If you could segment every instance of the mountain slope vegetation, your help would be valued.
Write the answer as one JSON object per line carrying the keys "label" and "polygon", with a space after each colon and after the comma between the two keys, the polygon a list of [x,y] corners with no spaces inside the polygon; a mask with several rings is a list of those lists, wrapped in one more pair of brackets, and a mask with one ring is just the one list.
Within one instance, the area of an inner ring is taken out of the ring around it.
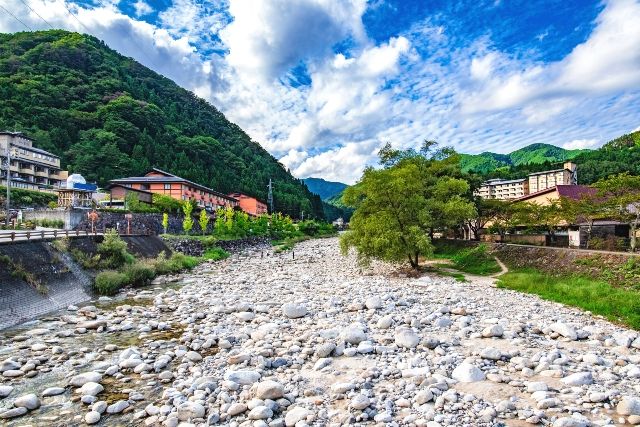
{"label": "mountain slope vegetation", "polygon": [[577,156],[590,150],[568,150],[548,144],[536,143],[527,146],[508,154],[498,154],[489,152],[485,152],[477,155],[461,154],[461,167],[464,172],[486,173],[500,168],[507,167],[547,163],[548,162],[555,163],[573,159]]}
{"label": "mountain slope vegetation", "polygon": [[320,198],[309,191],[301,180],[294,178],[277,160],[209,103],[133,60],[117,53],[95,37],[59,30],[0,34],[0,129],[21,131],[34,138],[37,146],[61,156],[63,166],[101,185],[114,178],[141,174],[151,167],[160,168],[223,192],[240,191],[265,200],[269,178],[274,182],[275,209],[298,218],[303,210],[306,216],[323,217],[323,206]]}
{"label": "mountain slope vegetation", "polygon": [[328,199],[336,195],[341,193],[347,186],[346,184],[339,182],[327,181],[323,179],[319,178],[307,178],[303,180],[311,192],[320,196],[322,200],[326,201]]}

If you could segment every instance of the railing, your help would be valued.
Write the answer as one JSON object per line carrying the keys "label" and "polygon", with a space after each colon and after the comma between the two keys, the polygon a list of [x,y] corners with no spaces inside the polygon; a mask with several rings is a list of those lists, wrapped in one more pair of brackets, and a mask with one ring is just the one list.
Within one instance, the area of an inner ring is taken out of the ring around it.
{"label": "railing", "polygon": [[36,231],[32,230],[30,231],[14,231],[6,232],[0,231],[0,242],[20,240],[27,239],[25,240],[38,239],[56,238],[65,237],[76,237],[94,235],[90,231],[70,230],[38,230]]}

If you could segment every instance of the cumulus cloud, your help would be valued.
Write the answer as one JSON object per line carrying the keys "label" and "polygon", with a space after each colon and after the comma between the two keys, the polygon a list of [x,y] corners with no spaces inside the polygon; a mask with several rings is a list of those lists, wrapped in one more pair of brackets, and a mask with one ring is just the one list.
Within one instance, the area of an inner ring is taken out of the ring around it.
{"label": "cumulus cloud", "polygon": [[572,150],[573,149],[591,149],[596,147],[600,145],[600,141],[596,139],[577,139],[566,143],[561,147]]}
{"label": "cumulus cloud", "polygon": [[[429,17],[413,23],[407,31],[382,40],[370,40],[363,25],[363,13],[376,4],[362,0],[302,0],[294,2],[282,0],[174,0],[151,24],[121,13],[117,2],[104,0],[95,7],[56,0],[25,0],[54,26],[80,32],[86,31],[64,8],[65,3],[91,32],[121,53],[134,58],[214,104],[299,177],[315,176],[351,183],[357,180],[366,164],[375,164],[379,146],[388,141],[398,148],[417,147],[424,138],[451,145],[461,152],[508,152],[530,143],[544,142],[572,148],[594,147],[640,123],[640,26],[640,4],[630,0],[610,0],[601,11],[588,38],[563,58],[549,64],[523,55],[516,57],[493,46],[490,35],[460,42],[445,24],[434,25]],[[8,6],[33,29],[44,29],[48,26],[19,0],[7,0]],[[8,15],[0,13],[0,32],[24,31],[20,23]],[[143,0],[139,0],[139,14],[145,13]]]}
{"label": "cumulus cloud", "polygon": [[140,17],[148,14],[152,12],[153,12],[153,8],[147,3],[143,0],[138,0],[134,3],[133,8],[134,6],[136,16]]}
{"label": "cumulus cloud", "polygon": [[325,56],[331,53],[331,49],[334,44],[350,36],[360,40],[366,37],[361,18],[366,6],[365,0],[348,0],[337,2],[330,0],[300,0],[293,2],[286,0],[269,0],[254,2],[242,0],[230,0],[229,12],[233,17],[233,22],[221,31],[220,36],[230,51],[225,60],[246,78],[264,79],[270,82],[279,77],[292,67],[305,60]]}

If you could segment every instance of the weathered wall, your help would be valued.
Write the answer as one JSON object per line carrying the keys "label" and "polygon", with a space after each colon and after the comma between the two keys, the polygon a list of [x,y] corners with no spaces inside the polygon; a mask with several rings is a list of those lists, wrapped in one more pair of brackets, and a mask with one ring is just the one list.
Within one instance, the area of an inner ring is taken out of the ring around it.
{"label": "weathered wall", "polygon": [[46,210],[23,211],[23,221],[34,220],[41,220],[45,219],[50,220],[60,220],[64,221],[64,229],[73,229],[85,219],[88,211],[75,209],[69,210],[46,209]]}
{"label": "weathered wall", "polygon": [[54,250],[49,242],[21,242],[8,245],[0,245],[0,257],[6,257],[11,260],[11,264],[17,265],[33,277],[37,283],[41,284],[39,291],[34,284],[30,284],[25,281],[22,274],[17,273],[13,267],[5,262],[0,262],[0,329],[14,325],[39,315],[90,299],[91,277],[76,266],[70,258]]}

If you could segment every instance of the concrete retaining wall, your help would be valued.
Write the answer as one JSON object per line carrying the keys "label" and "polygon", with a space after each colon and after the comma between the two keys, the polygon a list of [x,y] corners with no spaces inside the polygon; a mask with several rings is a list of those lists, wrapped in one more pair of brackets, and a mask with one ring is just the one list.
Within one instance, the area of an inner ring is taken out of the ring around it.
{"label": "concrete retaining wall", "polygon": [[23,221],[36,220],[60,220],[64,222],[64,229],[74,229],[86,218],[88,210],[80,210],[76,209],[70,210],[46,209],[48,210],[43,210],[23,211]]}

